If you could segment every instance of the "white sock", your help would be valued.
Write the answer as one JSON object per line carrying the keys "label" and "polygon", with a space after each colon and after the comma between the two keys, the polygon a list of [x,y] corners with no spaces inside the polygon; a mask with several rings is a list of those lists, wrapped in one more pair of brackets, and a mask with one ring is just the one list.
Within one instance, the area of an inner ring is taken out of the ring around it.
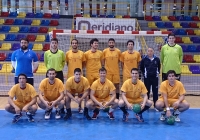
{"label": "white sock", "polygon": [[113,112],[114,110],[115,109],[111,108],[109,109],[109,113]]}

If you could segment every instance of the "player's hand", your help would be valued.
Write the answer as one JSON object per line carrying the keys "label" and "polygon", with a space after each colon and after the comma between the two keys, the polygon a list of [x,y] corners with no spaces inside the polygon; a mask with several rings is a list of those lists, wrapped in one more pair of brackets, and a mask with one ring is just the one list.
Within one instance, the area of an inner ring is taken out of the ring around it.
{"label": "player's hand", "polygon": [[56,104],[58,102],[55,101],[50,102],[50,105],[51,103],[50,108],[53,108]]}
{"label": "player's hand", "polygon": [[177,109],[180,103],[181,102],[177,101],[175,103],[174,101],[173,108],[176,109]]}
{"label": "player's hand", "polygon": [[14,109],[15,109],[16,114],[20,114],[20,108],[16,106]]}
{"label": "player's hand", "polygon": [[144,109],[145,105],[146,104],[141,104],[141,110]]}
{"label": "player's hand", "polygon": [[103,106],[100,102],[99,105],[100,109],[104,109],[105,108],[104,105]]}
{"label": "player's hand", "polygon": [[44,104],[47,110],[48,108],[49,110],[49,108],[50,104],[49,106],[50,103],[46,101],[45,100]]}
{"label": "player's hand", "polygon": [[128,103],[130,104],[127,105],[128,109],[132,110],[133,108],[132,104]]}
{"label": "player's hand", "polygon": [[22,112],[27,112],[28,110],[28,106],[26,105],[22,108]]}
{"label": "player's hand", "polygon": [[103,105],[105,109],[107,107],[109,106],[109,103],[107,102]]}
{"label": "player's hand", "polygon": [[171,111],[169,110],[167,110],[166,115],[168,117],[172,116],[171,115]]}

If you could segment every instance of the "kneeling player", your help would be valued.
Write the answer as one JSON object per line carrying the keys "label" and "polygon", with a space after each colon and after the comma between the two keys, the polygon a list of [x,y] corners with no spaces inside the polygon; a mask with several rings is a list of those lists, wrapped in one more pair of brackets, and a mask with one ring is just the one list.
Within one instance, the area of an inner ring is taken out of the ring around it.
{"label": "kneeling player", "polygon": [[[100,78],[93,82],[93,83],[91,86],[90,97],[91,99],[87,101],[86,106],[90,109],[94,110],[93,113],[92,119],[97,119],[97,118],[99,114],[99,108],[104,109],[110,106],[111,106],[107,114],[108,115],[110,119],[114,119],[114,117],[113,112],[116,107],[117,109],[118,103],[118,99],[116,99],[116,93],[114,84],[106,78],[106,70],[103,66],[99,71]],[[112,95],[112,97],[109,96]]]}
{"label": "kneeling player", "polygon": [[[143,82],[138,79],[139,77],[139,73],[137,68],[133,68],[131,71],[131,76],[132,78],[125,81],[122,86],[121,88],[122,94],[122,99],[119,100],[119,106],[120,108],[123,112],[123,121],[127,121],[128,119],[129,114],[126,109],[125,106],[129,109],[132,109],[134,103],[135,104],[140,104],[141,106],[141,111],[135,115],[139,122],[144,122],[144,120],[142,116],[142,113],[150,108],[152,104],[152,101],[148,100],[147,94],[147,90]],[[143,97],[143,98],[141,97],[142,95]]]}
{"label": "kneeling player", "polygon": [[59,119],[61,118],[60,111],[64,106],[64,86],[61,80],[57,78],[54,77],[56,77],[56,73],[55,69],[52,68],[47,71],[48,78],[43,79],[40,84],[39,87],[39,97],[37,101],[39,107],[45,110],[45,119],[50,119],[50,116],[53,108],[55,107],[56,111],[55,119]]}
{"label": "kneeling player", "polygon": [[[18,79],[19,83],[13,86],[9,92],[8,103],[5,107],[5,110],[11,113],[15,114],[13,119],[13,123],[16,123],[22,116],[22,112],[25,112],[29,122],[33,122],[34,121],[33,116],[37,110],[38,107],[37,107],[36,103],[37,99],[37,95],[38,95],[35,90],[33,86],[27,83],[26,84],[27,78],[28,77],[24,74],[19,74]],[[13,99],[16,98],[16,100]]]}
{"label": "kneeling player", "polygon": [[161,114],[160,120],[163,121],[164,121],[166,116],[168,117],[171,116],[170,108],[168,107],[173,107],[174,109],[173,113],[171,114],[175,116],[175,120],[176,122],[180,122],[179,114],[184,111],[188,109],[189,109],[189,103],[185,100],[185,96],[184,96],[186,92],[183,85],[180,81],[176,80],[175,74],[176,76],[176,74],[174,70],[170,70],[167,72],[167,76],[168,80],[163,81],[160,86],[159,92],[161,93],[161,96],[156,103],[156,107],[159,111],[163,111]]}
{"label": "kneeling player", "polygon": [[[66,108],[67,112],[65,116],[64,117],[65,120],[69,119],[72,116],[71,109],[70,103],[71,105],[71,100],[74,100],[80,107],[82,100],[86,99],[85,100],[84,105],[84,116],[89,120],[91,120],[91,118],[88,114],[88,108],[86,106],[86,102],[88,99],[88,94],[90,86],[88,81],[84,76],[83,78],[81,70],[80,68],[76,68],[74,71],[74,76],[70,77],[66,82],[65,86],[66,90],[66,94],[65,98],[66,104]],[[79,112],[80,114],[80,111]]]}

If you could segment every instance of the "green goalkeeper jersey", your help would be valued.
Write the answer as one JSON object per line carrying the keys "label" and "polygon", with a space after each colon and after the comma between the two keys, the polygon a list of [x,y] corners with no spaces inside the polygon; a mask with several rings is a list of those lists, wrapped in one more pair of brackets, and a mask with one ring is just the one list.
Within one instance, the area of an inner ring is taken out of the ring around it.
{"label": "green goalkeeper jersey", "polygon": [[161,62],[162,66],[162,73],[166,73],[170,70],[176,70],[174,71],[178,74],[181,74],[181,65],[183,57],[183,53],[182,49],[180,45],[176,44],[173,46],[169,46],[169,44],[164,44],[166,45],[162,46],[160,57]]}

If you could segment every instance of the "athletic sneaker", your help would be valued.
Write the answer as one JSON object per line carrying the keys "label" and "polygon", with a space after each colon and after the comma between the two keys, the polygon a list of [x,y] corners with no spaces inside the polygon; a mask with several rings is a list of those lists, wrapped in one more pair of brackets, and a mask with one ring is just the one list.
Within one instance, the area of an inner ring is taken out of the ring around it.
{"label": "athletic sneaker", "polygon": [[79,107],[78,111],[81,115],[83,113],[83,109],[80,107]]}
{"label": "athletic sneaker", "polygon": [[12,123],[14,123],[18,122],[18,121],[22,116],[21,112],[20,114],[15,114],[13,118]]}
{"label": "athletic sneaker", "polygon": [[34,120],[33,116],[30,112],[26,112],[26,116],[27,116],[29,122],[34,122]]}
{"label": "athletic sneaker", "polygon": [[144,122],[144,120],[142,114],[135,114],[135,116],[138,120],[140,122]]}
{"label": "athletic sneaker", "polygon": [[129,121],[128,120],[129,113],[125,113],[127,114],[123,114],[123,119],[121,120],[125,121]]}
{"label": "athletic sneaker", "polygon": [[115,119],[114,114],[113,116],[113,112],[108,113],[110,112],[107,113],[107,114],[109,118],[109,119],[113,120],[111,119]]}
{"label": "athletic sneaker", "polygon": [[87,114],[83,115],[85,116],[87,120],[91,120],[92,118]]}
{"label": "athletic sneaker", "polygon": [[64,120],[67,120],[71,118],[72,114],[70,113],[66,113],[64,117],[63,116]]}
{"label": "athletic sneaker", "polygon": [[160,120],[163,121],[166,119],[166,111],[163,111],[160,116]]}
{"label": "athletic sneaker", "polygon": [[62,118],[61,117],[61,114],[60,116],[61,112],[60,110],[56,110],[55,118],[58,119]]}
{"label": "athletic sneaker", "polygon": [[99,110],[97,111],[92,111],[94,112],[92,118],[93,119],[97,119],[97,118],[99,114]]}
{"label": "athletic sneaker", "polygon": [[173,113],[172,113],[175,118],[176,123],[177,122],[180,122],[179,114],[180,114],[179,110],[177,108],[176,111],[175,109]]}
{"label": "athletic sneaker", "polygon": [[51,116],[52,109],[51,109],[47,111],[45,111],[45,119],[47,119],[45,120],[50,119],[50,114]]}

